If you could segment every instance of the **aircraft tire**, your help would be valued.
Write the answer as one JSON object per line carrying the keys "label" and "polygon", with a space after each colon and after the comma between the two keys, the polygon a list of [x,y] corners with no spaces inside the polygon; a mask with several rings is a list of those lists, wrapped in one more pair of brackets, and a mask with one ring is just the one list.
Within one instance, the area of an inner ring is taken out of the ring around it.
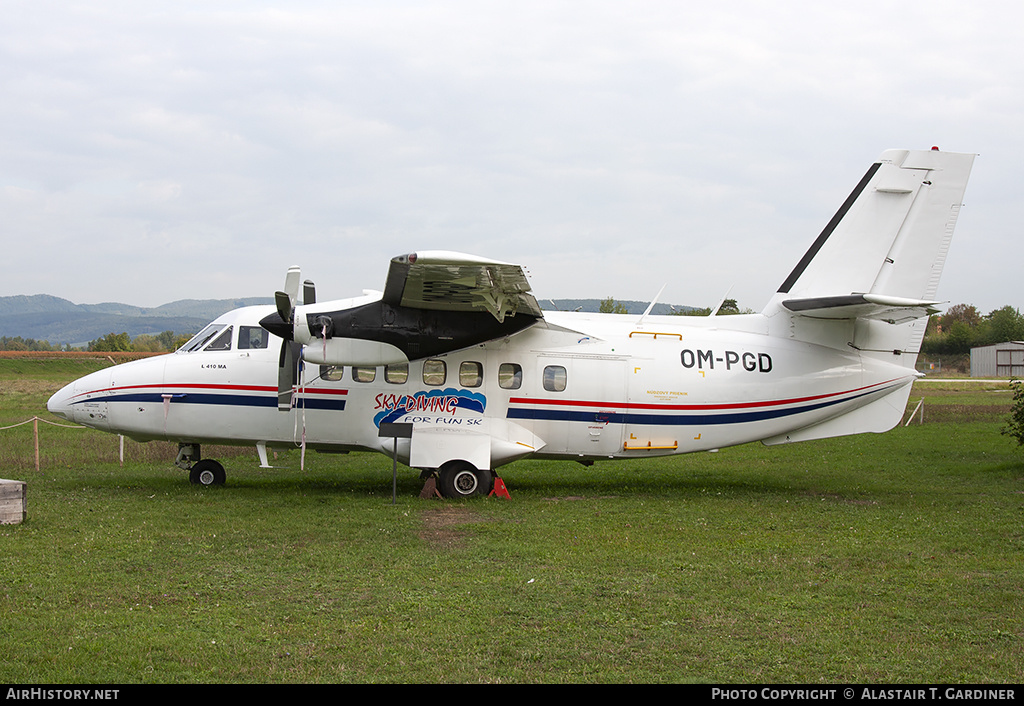
{"label": "aircraft tire", "polygon": [[493,488],[494,476],[490,470],[477,470],[473,465],[463,461],[453,461],[443,465],[438,471],[440,493],[447,498],[464,498],[488,495]]}
{"label": "aircraft tire", "polygon": [[224,485],[226,478],[225,468],[217,461],[210,459],[203,459],[194,464],[190,470],[189,476],[190,482],[194,485],[212,486],[213,485]]}

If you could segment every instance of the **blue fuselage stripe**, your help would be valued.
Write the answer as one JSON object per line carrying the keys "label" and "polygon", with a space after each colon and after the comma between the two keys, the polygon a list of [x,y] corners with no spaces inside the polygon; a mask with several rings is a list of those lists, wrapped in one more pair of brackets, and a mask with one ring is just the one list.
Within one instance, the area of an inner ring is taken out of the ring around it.
{"label": "blue fuselage stripe", "polygon": [[[235,406],[269,407],[278,408],[278,396],[262,395],[200,393],[177,393],[172,395],[171,401],[173,405],[189,404]],[[78,400],[74,404],[89,402],[106,402],[163,403],[163,395],[156,393],[124,393],[84,400]],[[309,409],[343,411],[346,404],[345,399],[320,399],[299,397],[296,401],[296,407]]]}

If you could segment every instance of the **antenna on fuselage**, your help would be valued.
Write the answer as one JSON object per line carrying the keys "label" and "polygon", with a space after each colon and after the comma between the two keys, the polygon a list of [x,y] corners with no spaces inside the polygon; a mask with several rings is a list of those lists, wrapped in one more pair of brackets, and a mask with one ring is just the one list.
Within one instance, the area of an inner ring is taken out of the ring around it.
{"label": "antenna on fuselage", "polygon": [[661,287],[658,293],[641,316],[639,320],[637,321],[637,325],[641,325],[646,317],[649,315],[667,285],[667,283]]}
{"label": "antenna on fuselage", "polygon": [[711,311],[709,316],[714,317],[718,314],[718,312],[724,304],[729,297],[733,288],[736,285],[732,285],[726,293],[718,303]]}

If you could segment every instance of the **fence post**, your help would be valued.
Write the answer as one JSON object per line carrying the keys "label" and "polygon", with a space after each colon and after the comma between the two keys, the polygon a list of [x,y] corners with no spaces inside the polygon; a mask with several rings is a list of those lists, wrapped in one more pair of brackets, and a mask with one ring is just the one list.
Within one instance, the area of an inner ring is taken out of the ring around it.
{"label": "fence post", "polygon": [[904,425],[905,427],[909,425],[920,408],[921,413],[919,424],[923,424],[923,406],[924,398],[922,398],[914,409],[912,413],[909,418]]}

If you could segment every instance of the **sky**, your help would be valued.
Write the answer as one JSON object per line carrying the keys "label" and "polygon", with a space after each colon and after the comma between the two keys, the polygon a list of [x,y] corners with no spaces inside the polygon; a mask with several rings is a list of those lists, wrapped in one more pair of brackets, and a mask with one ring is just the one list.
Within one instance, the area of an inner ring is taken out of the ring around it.
{"label": "sky", "polygon": [[1024,117],[1024,5],[1008,2],[761,2],[458,0],[438,2],[79,1],[5,0],[0,38],[0,296],[47,293],[79,303],[121,302],[150,307],[177,300],[272,296],[292,264],[316,283],[320,301],[383,288],[390,257],[443,248],[524,265],[537,298],[653,299],[709,307],[727,295],[754,311],[762,308],[873,161],[887,148],[932,148],[978,154],[938,294],[945,302],[974,304],[984,313],[1005,305],[1023,306],[1020,192]]}

